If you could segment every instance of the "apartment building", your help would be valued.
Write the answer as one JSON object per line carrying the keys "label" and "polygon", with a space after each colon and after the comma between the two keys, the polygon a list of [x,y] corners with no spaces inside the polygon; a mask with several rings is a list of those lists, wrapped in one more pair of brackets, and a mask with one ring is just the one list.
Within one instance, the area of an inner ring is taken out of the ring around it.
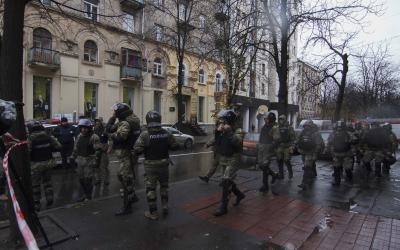
{"label": "apartment building", "polygon": [[[41,0],[29,2],[26,10],[24,36],[24,67],[23,78],[25,113],[27,119],[46,119],[74,113],[92,118],[99,117],[108,118],[112,113],[111,106],[116,102],[122,101],[130,104],[134,111],[143,121],[147,111],[154,109],[162,113],[164,123],[175,123],[177,119],[176,85],[178,69],[176,51],[166,39],[173,23],[164,9],[172,0],[161,1],[127,0],[82,0],[56,1]],[[187,51],[184,61],[184,85],[183,90],[185,109],[185,120],[196,118],[199,123],[213,123],[212,112],[215,108],[214,95],[215,86],[221,83],[224,77],[222,65],[217,61],[205,58],[191,49]],[[207,18],[200,16],[193,28],[200,30]]]}

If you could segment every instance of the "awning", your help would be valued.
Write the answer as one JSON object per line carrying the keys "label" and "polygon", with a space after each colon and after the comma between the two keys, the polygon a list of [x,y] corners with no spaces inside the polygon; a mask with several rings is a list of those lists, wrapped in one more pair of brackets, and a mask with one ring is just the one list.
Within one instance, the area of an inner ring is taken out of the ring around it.
{"label": "awning", "polygon": [[270,103],[268,100],[256,98],[243,96],[235,95],[234,97],[233,95],[232,103],[235,104],[241,103],[243,106],[250,107],[258,108],[259,106],[264,105],[269,106],[269,102]]}

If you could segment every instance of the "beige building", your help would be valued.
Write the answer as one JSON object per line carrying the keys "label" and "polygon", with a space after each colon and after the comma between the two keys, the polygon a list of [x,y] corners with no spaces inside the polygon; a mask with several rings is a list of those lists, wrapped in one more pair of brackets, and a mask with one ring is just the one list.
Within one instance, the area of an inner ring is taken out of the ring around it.
{"label": "beige building", "polygon": [[[42,4],[34,0],[27,5],[24,35],[24,67],[23,78],[25,113],[26,119],[46,119],[74,113],[94,118],[101,117],[108,118],[112,113],[111,106],[116,102],[122,101],[131,105],[134,111],[143,121],[147,111],[154,109],[161,112],[164,123],[175,123],[177,119],[176,84],[177,80],[177,61],[174,49],[163,40],[164,27],[152,21],[155,14],[142,0],[128,0],[124,1],[114,0],[76,0],[64,1],[66,6],[61,6],[61,10],[50,1],[42,0]],[[211,111],[215,110],[214,93],[216,84],[224,78],[222,67],[215,61],[205,59],[193,52],[187,52],[185,59],[185,81],[183,89],[185,104],[185,120],[196,118],[201,123],[212,123]],[[165,1],[153,1],[161,3]]]}

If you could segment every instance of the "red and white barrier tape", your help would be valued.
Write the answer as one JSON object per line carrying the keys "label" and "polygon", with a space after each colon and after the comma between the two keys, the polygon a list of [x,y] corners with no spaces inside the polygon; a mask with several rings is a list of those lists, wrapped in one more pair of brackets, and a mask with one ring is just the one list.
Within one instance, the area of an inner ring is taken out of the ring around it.
{"label": "red and white barrier tape", "polygon": [[26,245],[29,250],[39,250],[37,243],[28,225],[27,224],[18,202],[13,188],[11,182],[8,165],[8,159],[10,151],[16,147],[23,145],[27,143],[26,141],[18,141],[9,148],[6,153],[3,159],[3,164],[2,164],[7,181],[9,190],[11,196],[12,202],[18,225],[18,226],[23,237]]}

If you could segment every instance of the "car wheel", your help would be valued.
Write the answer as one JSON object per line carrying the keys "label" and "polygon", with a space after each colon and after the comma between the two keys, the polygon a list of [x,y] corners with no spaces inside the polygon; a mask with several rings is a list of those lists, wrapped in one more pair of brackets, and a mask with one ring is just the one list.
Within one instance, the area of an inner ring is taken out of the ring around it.
{"label": "car wheel", "polygon": [[193,141],[191,139],[187,139],[184,144],[184,148],[187,149],[191,149],[193,145]]}

